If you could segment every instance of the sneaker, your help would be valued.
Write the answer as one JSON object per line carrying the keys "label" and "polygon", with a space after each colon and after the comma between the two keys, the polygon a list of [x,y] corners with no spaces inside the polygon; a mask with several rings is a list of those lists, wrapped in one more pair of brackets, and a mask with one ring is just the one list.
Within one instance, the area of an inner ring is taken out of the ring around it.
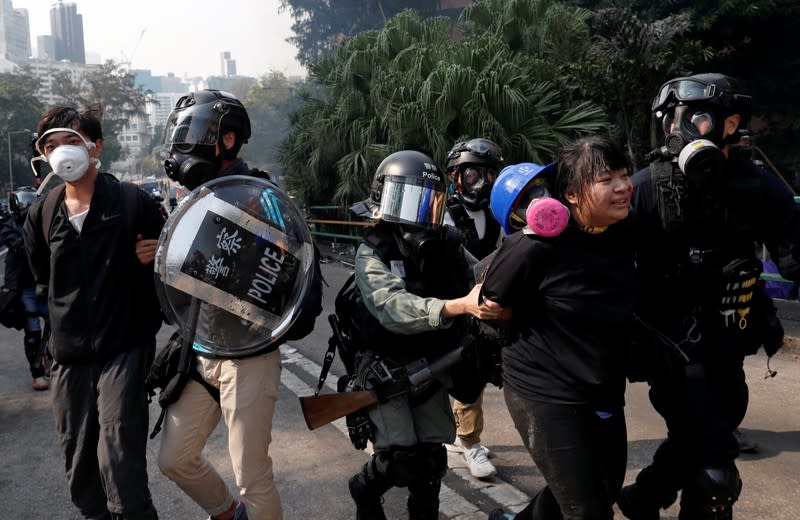
{"label": "sneaker", "polygon": [[758,453],[758,444],[750,439],[746,436],[737,428],[733,432],[733,434],[736,439],[738,443],[739,449],[741,453]]}
{"label": "sneaker", "polygon": [[33,378],[32,383],[32,389],[39,391],[47,390],[49,388],[49,384],[43,375],[42,377]]}
{"label": "sneaker", "polygon": [[[453,444],[445,444],[447,451],[458,453],[464,453],[465,448],[460,438],[457,436]],[[478,444],[484,451],[487,457],[492,457],[491,452],[489,448],[485,446]]]}
{"label": "sneaker", "polygon": [[480,444],[476,444],[473,446],[464,448],[463,455],[472,476],[476,478],[485,478],[490,477],[496,474],[496,469],[487,457],[485,449]]}
{"label": "sneaker", "polygon": [[504,512],[502,509],[496,509],[491,512],[487,518],[487,520],[514,520],[514,514]]}

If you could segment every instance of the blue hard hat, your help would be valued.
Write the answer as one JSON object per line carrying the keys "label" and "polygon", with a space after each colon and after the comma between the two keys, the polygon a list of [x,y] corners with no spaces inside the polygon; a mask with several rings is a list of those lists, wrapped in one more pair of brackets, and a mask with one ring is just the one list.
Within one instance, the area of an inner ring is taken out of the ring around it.
{"label": "blue hard hat", "polygon": [[508,236],[515,231],[510,224],[509,218],[516,201],[528,183],[541,174],[549,175],[555,172],[556,166],[555,162],[545,165],[527,162],[507,166],[501,171],[492,188],[490,199],[490,207],[494,217]]}

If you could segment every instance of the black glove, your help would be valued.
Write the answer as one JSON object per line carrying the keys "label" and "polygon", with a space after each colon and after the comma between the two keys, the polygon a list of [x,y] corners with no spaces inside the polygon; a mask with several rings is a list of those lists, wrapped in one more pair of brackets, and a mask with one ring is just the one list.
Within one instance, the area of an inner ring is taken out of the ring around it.
{"label": "black glove", "polygon": [[368,441],[374,442],[375,438],[374,427],[369,418],[367,412],[360,411],[346,416],[346,424],[348,428],[348,432],[352,445],[358,450],[365,450]]}
{"label": "black glove", "polygon": [[764,300],[766,319],[766,329],[764,332],[764,337],[763,348],[768,357],[772,357],[784,344],[784,329],[780,320],[777,314],[777,309],[773,301],[764,293]]}

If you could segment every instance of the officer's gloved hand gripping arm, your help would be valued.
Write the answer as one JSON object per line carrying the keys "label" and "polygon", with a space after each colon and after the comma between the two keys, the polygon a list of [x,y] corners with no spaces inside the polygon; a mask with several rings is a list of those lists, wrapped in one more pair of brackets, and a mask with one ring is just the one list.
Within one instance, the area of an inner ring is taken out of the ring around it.
{"label": "officer's gloved hand gripping arm", "polygon": [[356,258],[355,279],[361,293],[365,305],[371,314],[390,332],[401,334],[415,334],[439,328],[450,327],[452,317],[469,313],[481,319],[492,319],[500,313],[496,310],[489,310],[477,303],[481,285],[475,286],[467,295],[451,300],[420,297],[407,291],[403,278],[386,266],[370,247],[363,245],[359,248]]}

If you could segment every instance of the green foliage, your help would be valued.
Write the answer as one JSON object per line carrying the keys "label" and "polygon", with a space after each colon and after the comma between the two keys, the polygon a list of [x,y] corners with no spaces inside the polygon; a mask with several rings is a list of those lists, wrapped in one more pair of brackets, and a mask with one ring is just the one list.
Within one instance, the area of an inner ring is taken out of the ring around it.
{"label": "green foliage", "polygon": [[311,64],[325,56],[345,39],[365,31],[382,28],[387,20],[406,9],[414,9],[424,16],[432,14],[437,10],[437,2],[426,0],[281,0],[281,9],[289,11],[294,21],[292,28],[294,36],[286,39],[298,48],[297,60],[303,64]]}
{"label": "green foliage", "polygon": [[401,2],[384,1],[381,12],[376,1],[286,0],[282,3],[304,22],[324,33],[316,53],[306,54],[311,76],[323,91],[303,97],[303,107],[291,116],[291,130],[279,153],[291,186],[298,195],[314,203],[350,202],[363,197],[378,163],[387,153],[402,148],[417,148],[440,160],[453,141],[481,135],[498,141],[509,163],[522,160],[547,161],[560,144],[582,133],[603,131],[625,146],[639,167],[651,144],[651,101],[659,86],[670,78],[702,72],[721,72],[749,81],[745,85],[754,96],[754,140],[789,178],[794,171],[800,182],[800,100],[795,93],[800,90],[800,30],[800,4],[794,0],[713,0],[705,3],[692,0],[478,0],[464,10],[457,22],[406,12],[393,17],[382,27],[382,17]]}
{"label": "green foliage", "polygon": [[[651,76],[615,77],[617,84],[628,82],[644,95],[654,96],[656,88],[653,84],[665,81],[681,72],[689,73],[712,72],[725,73],[746,81],[745,86],[754,98],[753,138],[789,178],[793,172],[800,178],[800,150],[796,145],[800,136],[800,101],[796,95],[800,86],[800,55],[797,51],[800,46],[800,33],[797,29],[800,19],[800,4],[795,0],[714,0],[703,2],[692,0],[671,0],[660,2],[645,0],[573,0],[568,3],[591,9],[626,6],[648,25],[662,20],[673,20],[660,24],[664,31],[673,31],[685,24],[678,15],[688,21],[677,38],[684,45],[697,45],[703,48],[702,54],[679,64],[672,73],[662,69]],[[663,57],[673,59],[667,52]]]}
{"label": "green foliage", "polygon": [[642,21],[632,10],[622,8],[608,8],[597,11],[589,20],[593,42],[582,59],[568,64],[563,68],[575,81],[580,95],[601,103],[615,123],[614,130],[616,140],[627,145],[629,153],[634,159],[641,159],[651,147],[650,138],[650,108],[653,96],[665,79],[689,73],[691,64],[701,60],[709,54],[697,42],[684,37],[691,25],[688,14],[680,14],[651,22]]}
{"label": "green foliage", "polygon": [[289,114],[302,105],[297,95],[304,85],[292,83],[281,72],[273,72],[259,78],[250,88],[244,96],[240,97],[247,109],[251,122],[252,135],[248,143],[242,148],[241,155],[251,167],[256,167],[267,171],[278,181],[283,175],[283,170],[278,158],[278,147],[288,131]]}
{"label": "green foliage", "polygon": [[29,166],[31,133],[25,131],[35,132],[39,118],[43,110],[43,105],[33,96],[39,87],[39,82],[24,69],[19,73],[0,73],[0,111],[4,116],[0,121],[0,143],[5,151],[2,156],[6,159],[0,162],[0,176],[4,185],[8,182],[9,176],[7,150],[10,137],[11,149],[11,159],[15,185],[32,185],[33,177]]}
{"label": "green foliage", "polygon": [[[409,10],[390,20],[382,31],[368,31],[345,41],[328,56],[310,66],[311,77],[325,87],[325,97],[307,97],[304,107],[292,116],[292,129],[281,149],[281,159],[288,176],[288,184],[295,195],[310,203],[350,203],[364,197],[378,163],[389,153],[402,149],[419,149],[441,162],[454,142],[476,136],[490,137],[502,146],[507,162],[548,161],[560,145],[583,133],[595,132],[606,126],[602,108],[588,102],[572,102],[557,78],[551,78],[557,67],[545,58],[549,56],[564,56],[578,48],[574,41],[561,40],[571,48],[562,48],[545,38],[531,39],[513,47],[495,33],[512,34],[492,17],[481,18],[478,8],[469,16],[466,37],[457,44],[450,37],[453,22],[443,17],[423,19]],[[528,14],[525,21],[533,32],[545,33],[566,18],[567,11],[553,1]],[[521,29],[515,18],[520,12],[509,12],[507,19]],[[528,48],[538,48],[537,56],[524,50]],[[572,11],[577,18],[584,16],[582,12]]]}

